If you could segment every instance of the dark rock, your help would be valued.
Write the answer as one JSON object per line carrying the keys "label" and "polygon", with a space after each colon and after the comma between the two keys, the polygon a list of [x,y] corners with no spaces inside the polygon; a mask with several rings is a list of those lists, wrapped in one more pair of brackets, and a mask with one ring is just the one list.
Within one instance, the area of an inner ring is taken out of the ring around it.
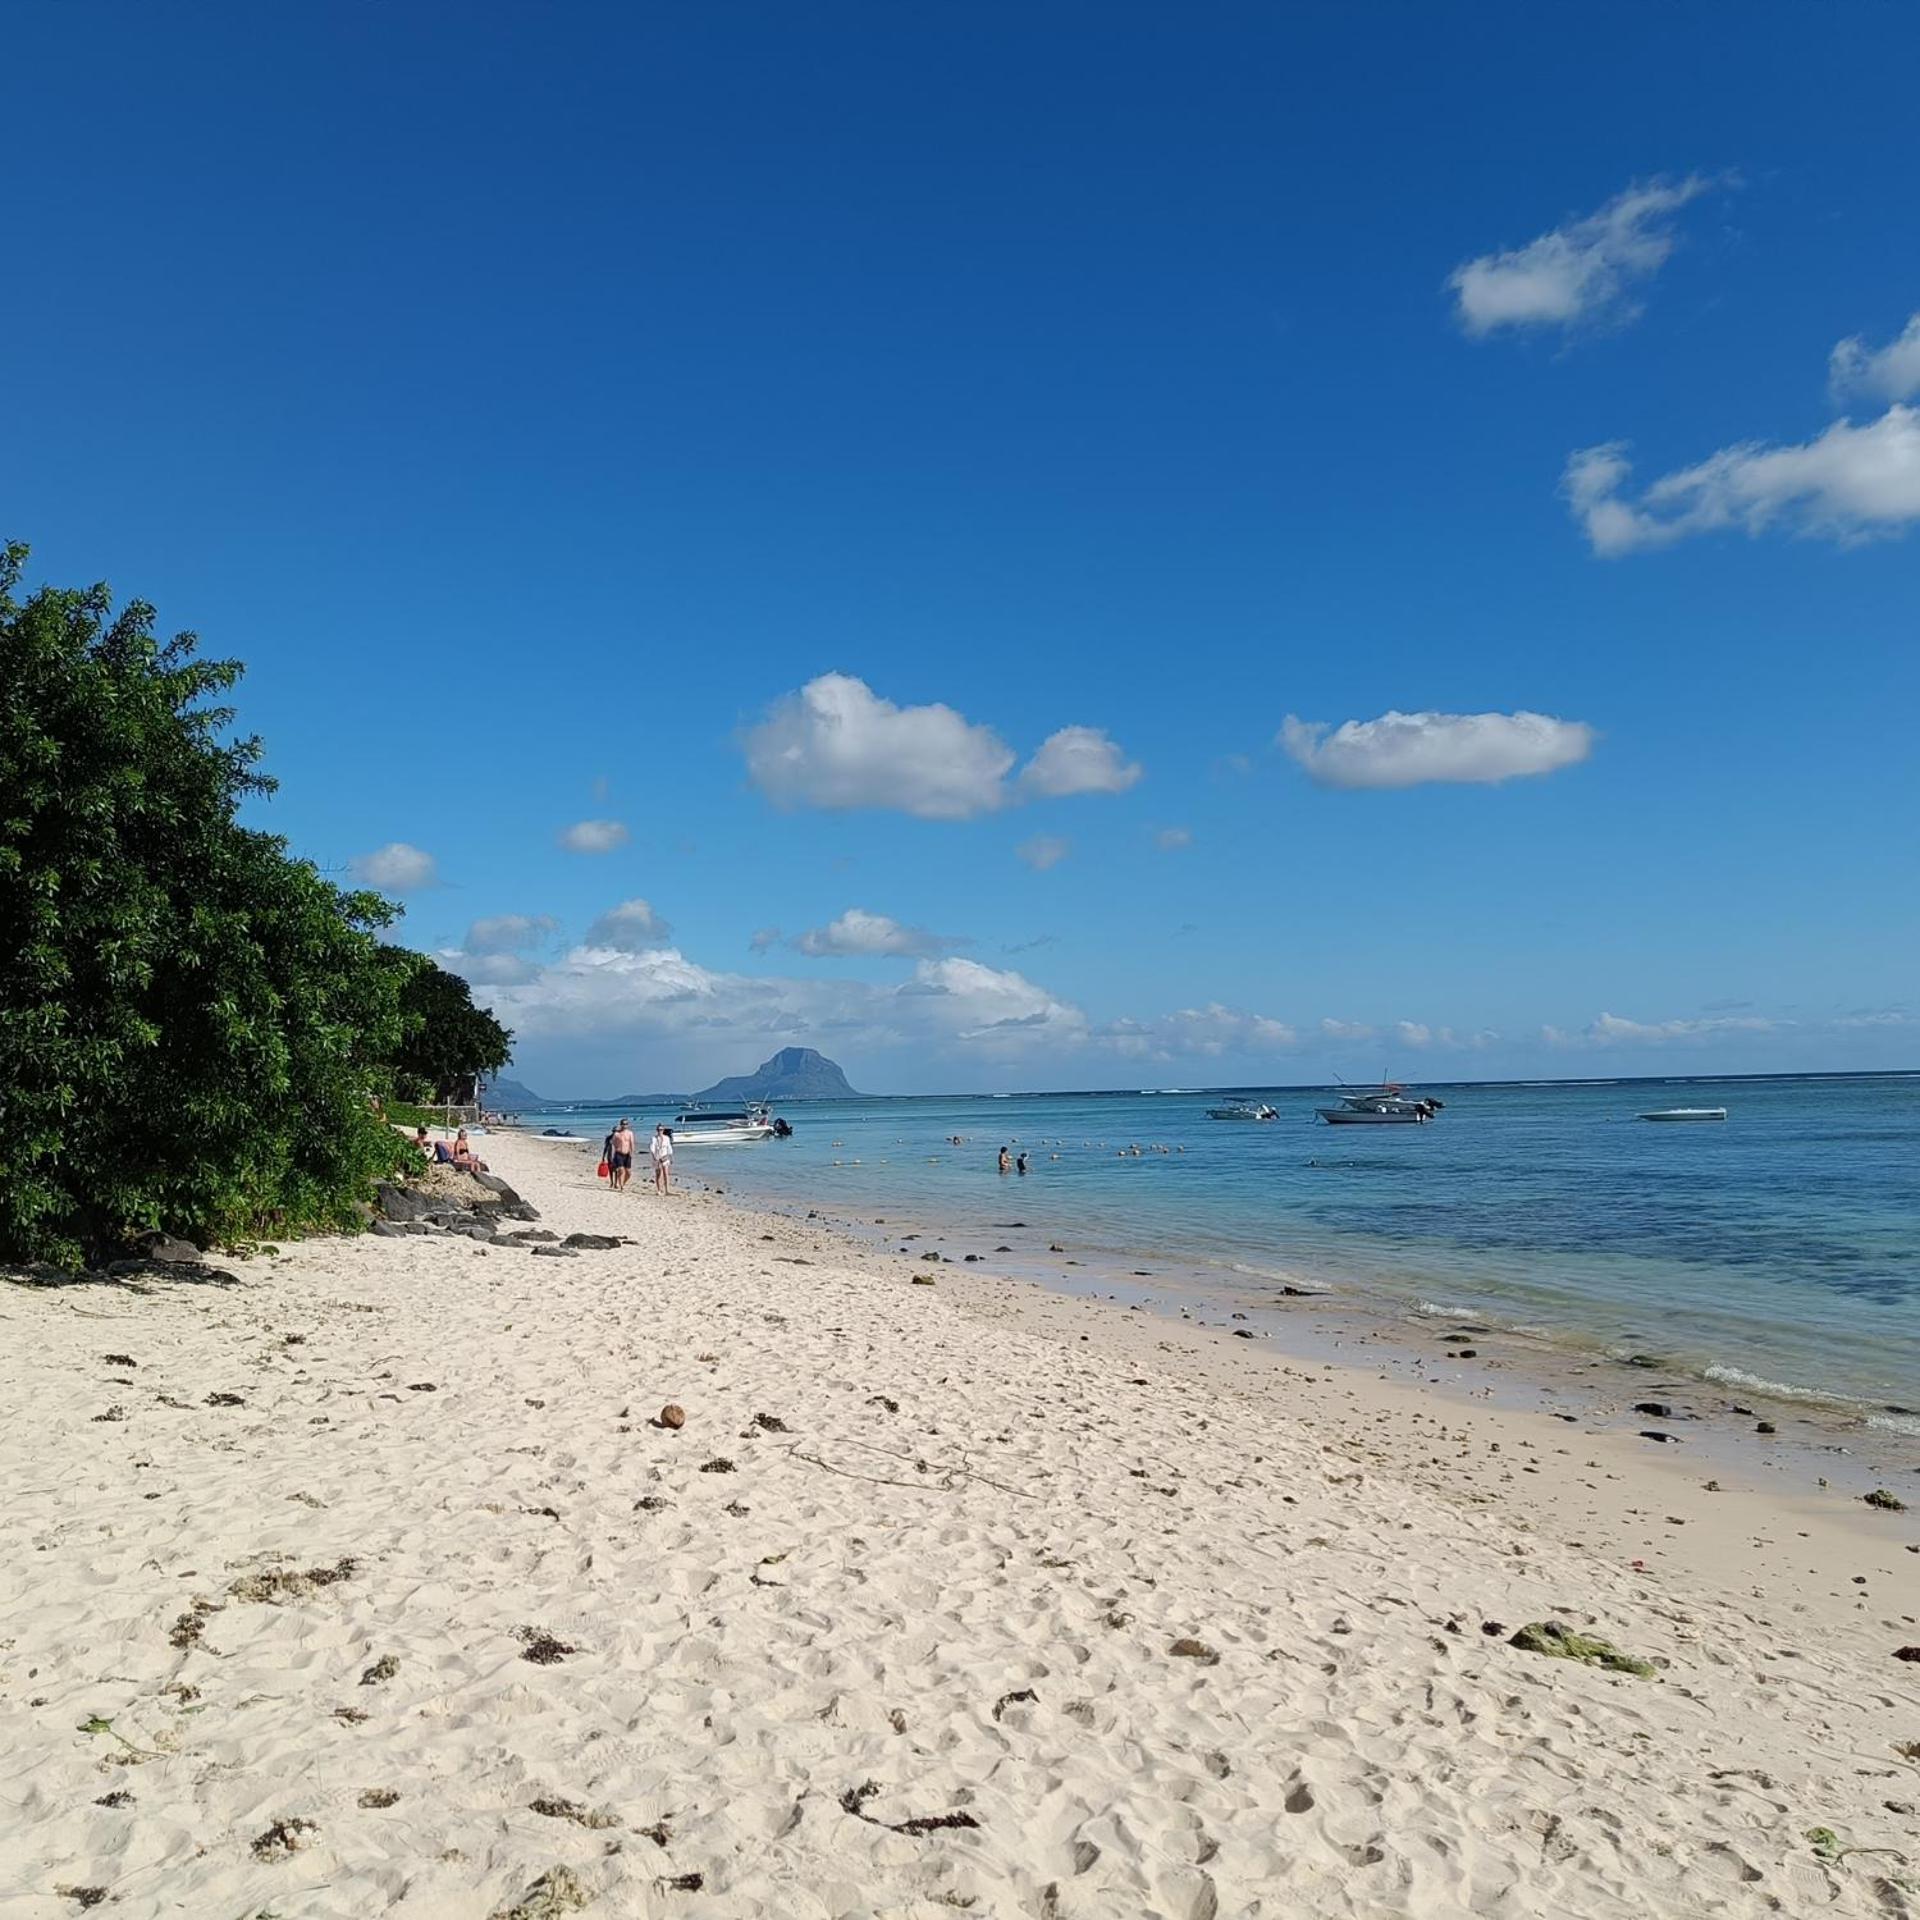
{"label": "dark rock", "polygon": [[1657,1418],[1674,1418],[1674,1409],[1670,1404],[1656,1401],[1646,1401],[1633,1404],[1632,1411],[1647,1416]]}
{"label": "dark rock", "polygon": [[534,1256],[569,1258],[579,1257],[577,1250],[563,1245],[535,1245],[530,1250]]}
{"label": "dark rock", "polygon": [[1669,1433],[1657,1430],[1643,1430],[1639,1437],[1657,1442],[1675,1444],[1682,1444],[1680,1437]]}
{"label": "dark rock", "polygon": [[402,1228],[380,1218],[376,1218],[368,1227],[369,1234],[376,1237],[396,1238],[407,1237]]}
{"label": "dark rock", "polygon": [[390,1182],[380,1182],[376,1189],[376,1205],[381,1216],[390,1221],[408,1221],[420,1219],[432,1210],[432,1203],[425,1195],[396,1185]]}
{"label": "dark rock", "polygon": [[139,1236],[134,1243],[146,1260],[165,1265],[181,1264],[198,1265],[203,1261],[204,1253],[202,1249],[180,1239],[158,1232],[151,1232]]}
{"label": "dark rock", "polygon": [[615,1250],[623,1244],[621,1237],[593,1233],[575,1232],[567,1235],[562,1243],[565,1247],[588,1250]]}
{"label": "dark rock", "polygon": [[1188,1636],[1173,1640],[1168,1650],[1171,1655],[1196,1660],[1205,1665],[1217,1664],[1220,1657],[1218,1652],[1202,1641]]}
{"label": "dark rock", "polygon": [[1774,1423],[1767,1421],[1758,1421],[1755,1430],[1759,1434],[1767,1435],[1776,1434],[1777,1428]]}
{"label": "dark rock", "polygon": [[497,1236],[497,1244],[517,1245],[558,1242],[559,1237],[554,1231],[543,1229],[524,1229],[516,1232],[503,1233]]}
{"label": "dark rock", "polygon": [[1892,1512],[1903,1512],[1907,1510],[1907,1504],[1886,1488],[1876,1488],[1861,1496],[1864,1503],[1875,1508]]}
{"label": "dark rock", "polygon": [[1258,1336],[1253,1330],[1245,1328],[1238,1328],[1233,1330],[1233,1337],[1252,1339]]}
{"label": "dark rock", "polygon": [[1907,1662],[1920,1662],[1920,1644],[1911,1646],[1904,1646],[1895,1650],[1894,1658]]}
{"label": "dark rock", "polygon": [[1628,1357],[1624,1364],[1637,1368],[1657,1370],[1660,1363],[1655,1357],[1643,1354],[1636,1354]]}
{"label": "dark rock", "polygon": [[490,1226],[483,1224],[475,1224],[463,1227],[459,1230],[465,1237],[490,1244],[495,1238],[494,1230]]}

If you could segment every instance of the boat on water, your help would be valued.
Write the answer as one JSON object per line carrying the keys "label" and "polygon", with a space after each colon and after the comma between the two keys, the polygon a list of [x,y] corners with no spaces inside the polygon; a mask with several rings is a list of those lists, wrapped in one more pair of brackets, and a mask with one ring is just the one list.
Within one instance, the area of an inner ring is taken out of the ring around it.
{"label": "boat on water", "polygon": [[676,1116],[670,1129],[676,1144],[737,1144],[790,1136],[792,1129],[787,1122],[774,1116],[768,1106],[755,1104],[733,1109],[694,1107]]}
{"label": "boat on water", "polygon": [[1423,1124],[1432,1120],[1445,1103],[1429,1097],[1408,1098],[1404,1087],[1394,1083],[1385,1083],[1379,1088],[1346,1090],[1339,1106],[1320,1106],[1315,1111],[1330,1125],[1367,1124]]}
{"label": "boat on water", "polygon": [[1637,1118],[1651,1122],[1699,1122],[1726,1121],[1729,1111],[1724,1107],[1714,1108],[1678,1108],[1643,1112]]}
{"label": "boat on water", "polygon": [[1277,1120],[1279,1111],[1270,1105],[1263,1103],[1249,1103],[1229,1106],[1213,1107],[1206,1110],[1208,1118],[1225,1121],[1249,1121],[1264,1122]]}

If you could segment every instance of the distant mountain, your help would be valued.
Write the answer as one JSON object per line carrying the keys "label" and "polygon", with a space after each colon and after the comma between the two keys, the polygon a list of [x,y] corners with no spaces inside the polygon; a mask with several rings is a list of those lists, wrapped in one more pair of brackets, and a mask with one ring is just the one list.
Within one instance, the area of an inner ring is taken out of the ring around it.
{"label": "distant mountain", "polygon": [[801,1047],[782,1048],[751,1074],[726,1077],[693,1097],[700,1102],[789,1101],[857,1097],[839,1066],[813,1049]]}
{"label": "distant mountain", "polygon": [[490,1110],[505,1112],[538,1111],[548,1104],[544,1099],[523,1084],[511,1079],[502,1078],[487,1082],[485,1089],[485,1102]]}

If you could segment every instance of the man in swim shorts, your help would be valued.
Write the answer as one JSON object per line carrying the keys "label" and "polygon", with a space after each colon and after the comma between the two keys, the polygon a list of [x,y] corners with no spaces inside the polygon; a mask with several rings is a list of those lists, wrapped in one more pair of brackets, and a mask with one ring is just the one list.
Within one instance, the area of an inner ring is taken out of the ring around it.
{"label": "man in swim shorts", "polygon": [[622,1117],[617,1127],[609,1137],[609,1151],[610,1189],[617,1192],[625,1190],[630,1181],[636,1142],[630,1119]]}

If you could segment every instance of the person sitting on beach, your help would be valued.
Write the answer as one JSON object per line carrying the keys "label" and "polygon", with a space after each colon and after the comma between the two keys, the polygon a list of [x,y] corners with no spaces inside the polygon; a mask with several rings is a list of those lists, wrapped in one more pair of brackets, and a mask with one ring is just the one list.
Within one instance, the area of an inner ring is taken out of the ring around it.
{"label": "person sitting on beach", "polygon": [[417,1126],[413,1142],[414,1147],[426,1159],[430,1161],[435,1158],[434,1145],[429,1137],[427,1128],[423,1123]]}
{"label": "person sitting on beach", "polygon": [[487,1172],[486,1164],[474,1153],[469,1142],[466,1127],[461,1127],[457,1132],[451,1155],[452,1162],[456,1168],[472,1173]]}
{"label": "person sitting on beach", "polygon": [[622,1117],[616,1129],[608,1136],[607,1155],[610,1171],[610,1189],[617,1192],[625,1190],[629,1186],[636,1141],[630,1119]]}
{"label": "person sitting on beach", "polygon": [[650,1156],[653,1164],[656,1192],[662,1195],[669,1194],[674,1150],[673,1136],[670,1129],[660,1122],[656,1127],[650,1146]]}

